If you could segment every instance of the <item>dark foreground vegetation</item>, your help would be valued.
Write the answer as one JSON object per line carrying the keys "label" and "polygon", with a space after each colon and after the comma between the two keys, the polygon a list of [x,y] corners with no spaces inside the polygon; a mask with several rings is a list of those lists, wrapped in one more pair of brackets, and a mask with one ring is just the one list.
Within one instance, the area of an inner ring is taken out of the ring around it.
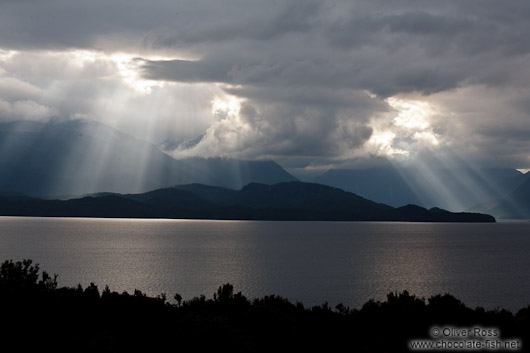
{"label": "dark foreground vegetation", "polygon": [[500,309],[488,311],[481,308],[471,309],[449,294],[437,295],[425,300],[405,292],[389,294],[384,302],[369,301],[359,309],[352,309],[339,305],[333,308],[325,304],[308,308],[299,303],[294,304],[278,296],[271,296],[250,300],[240,293],[234,293],[232,285],[224,284],[210,299],[203,296],[184,301],[178,293],[170,302],[165,295],[151,298],[136,290],[133,294],[112,292],[106,287],[102,292],[93,284],[85,288],[57,287],[57,277],[43,272],[28,259],[21,262],[6,261],[1,266],[0,274],[1,346],[15,352],[37,352],[42,351],[67,352],[228,352],[391,352],[408,351],[407,342],[410,338],[428,339],[431,326],[475,327],[496,327],[501,333],[501,339],[520,338],[524,352],[530,333],[530,306],[519,310],[516,314]]}

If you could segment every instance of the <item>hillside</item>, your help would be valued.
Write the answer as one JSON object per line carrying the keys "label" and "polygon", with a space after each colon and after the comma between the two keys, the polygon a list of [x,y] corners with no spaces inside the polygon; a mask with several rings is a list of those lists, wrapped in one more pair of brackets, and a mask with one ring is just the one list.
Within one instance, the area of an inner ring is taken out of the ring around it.
{"label": "hillside", "polygon": [[464,166],[452,168],[431,164],[422,165],[398,166],[390,166],[362,169],[344,169],[330,170],[313,179],[315,182],[340,188],[346,191],[353,192],[363,197],[397,207],[409,204],[415,204],[429,208],[437,206],[454,211],[465,210],[474,205],[493,199],[497,199],[516,189],[525,180],[525,176],[514,169],[504,168],[492,168],[476,169]]}
{"label": "hillside", "polygon": [[205,159],[195,158],[176,160],[162,152],[155,146],[147,142],[139,140],[99,123],[83,121],[69,121],[57,123],[18,122],[14,123],[0,123],[0,192],[17,192],[39,197],[65,197],[69,195],[80,195],[98,192],[139,193],[178,184],[198,183],[235,188],[239,188],[251,182],[272,183],[297,180],[273,161],[247,161],[231,159]]}
{"label": "hillside", "polygon": [[516,189],[503,198],[478,205],[471,208],[470,211],[475,212],[486,212],[494,215],[499,218],[508,219],[530,219],[530,179],[526,177],[526,180]]}
{"label": "hillside", "polygon": [[390,206],[374,202],[336,188],[318,184],[295,182],[287,182],[271,185],[252,183],[238,191],[198,184],[186,185],[138,194],[103,194],[65,201],[57,200],[44,200],[18,195],[0,195],[0,215],[11,216],[44,216],[103,217],[168,218],[228,219],[251,220],[294,220],[317,221],[414,221],[437,222],[495,222],[494,218],[488,215],[468,213],[453,213],[439,209],[428,209],[411,205],[397,209]]}

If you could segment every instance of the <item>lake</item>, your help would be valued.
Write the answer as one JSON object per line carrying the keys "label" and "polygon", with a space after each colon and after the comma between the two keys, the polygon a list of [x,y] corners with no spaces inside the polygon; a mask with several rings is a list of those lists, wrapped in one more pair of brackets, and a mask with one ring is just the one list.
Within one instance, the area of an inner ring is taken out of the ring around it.
{"label": "lake", "polygon": [[45,271],[58,274],[59,286],[87,285],[93,281],[101,290],[107,285],[114,291],[132,292],[137,289],[154,296],[164,292],[170,298],[179,292],[185,300],[203,294],[210,298],[220,285],[228,282],[249,298],[275,294],[309,305],[321,304],[326,301],[333,306],[341,302],[351,307],[359,307],[370,299],[383,300],[389,292],[406,290],[419,296],[428,297],[435,294],[451,293],[470,307],[520,309],[530,303],[530,222],[507,222],[492,224],[369,222],[277,222],[253,221],[101,219],[0,217],[0,260],[31,258]]}

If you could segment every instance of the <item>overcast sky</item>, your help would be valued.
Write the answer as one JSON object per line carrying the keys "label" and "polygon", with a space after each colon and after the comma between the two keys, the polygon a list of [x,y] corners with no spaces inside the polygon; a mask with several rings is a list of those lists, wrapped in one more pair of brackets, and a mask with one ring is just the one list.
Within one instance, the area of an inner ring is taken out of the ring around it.
{"label": "overcast sky", "polygon": [[135,136],[158,143],[168,139],[179,141],[203,137],[195,147],[170,152],[175,156],[220,156],[250,159],[272,158],[287,168],[322,168],[348,166],[383,157],[401,161],[432,153],[456,155],[474,165],[530,168],[530,2],[526,0],[397,0],[393,1],[235,0],[120,0],[0,0],[0,121],[90,119],[101,121]]}

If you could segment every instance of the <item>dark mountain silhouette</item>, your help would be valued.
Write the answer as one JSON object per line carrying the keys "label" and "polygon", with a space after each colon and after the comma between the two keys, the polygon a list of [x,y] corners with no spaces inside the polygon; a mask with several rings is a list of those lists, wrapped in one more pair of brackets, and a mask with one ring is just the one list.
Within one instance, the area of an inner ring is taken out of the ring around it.
{"label": "dark mountain silhouette", "polygon": [[395,207],[407,204],[421,204],[422,202],[408,184],[406,180],[399,172],[396,168],[389,167],[354,170],[356,169],[332,169],[319,176],[314,179],[315,182],[340,188],[346,191],[352,192],[372,200],[385,203]]}
{"label": "dark mountain silhouette", "polygon": [[520,186],[503,198],[491,201],[472,207],[469,211],[476,212],[487,212],[492,214],[499,218],[508,219],[530,219],[530,179],[527,174],[525,180]]}
{"label": "dark mountain silhouette", "polygon": [[201,184],[193,183],[194,184],[180,185],[174,187],[181,190],[188,191],[197,195],[209,201],[223,205],[231,203],[237,195],[238,191],[231,189]]}
{"label": "dark mountain silhouette", "polygon": [[154,145],[134,138],[100,123],[90,121],[76,121],[43,123],[27,122],[0,123],[0,192],[19,192],[29,195],[41,197],[76,195],[88,194],[102,191],[122,193],[139,193],[178,184],[185,184],[195,182],[233,188],[239,188],[251,182],[257,182],[269,184],[297,180],[273,161],[246,161],[231,159],[208,159],[192,158],[181,160],[176,160],[162,152]]}
{"label": "dark mountain silhouette", "polygon": [[290,181],[297,181],[297,179],[272,160],[261,161],[252,161],[233,159],[211,158],[207,159],[203,158],[188,158],[181,161],[192,167],[199,173],[190,180],[182,182],[175,182],[169,185],[196,183],[218,186],[229,188],[238,189],[249,183],[254,182],[266,184],[273,184]]}
{"label": "dark mountain silhouette", "polygon": [[516,189],[525,180],[524,175],[514,169],[504,168],[475,169],[463,166],[452,168],[435,165],[429,165],[400,167],[389,165],[389,166],[356,170],[352,169],[330,170],[313,179],[315,182],[340,188],[346,191],[353,192],[363,197],[397,207],[409,204],[415,204],[427,207],[440,206],[454,211],[467,209],[473,205],[492,199],[497,199]]}
{"label": "dark mountain silhouette", "polygon": [[17,216],[65,216],[90,217],[181,218],[220,219],[276,220],[365,221],[415,221],[438,222],[495,222],[494,218],[485,214],[462,213],[453,213],[439,209],[428,210],[418,206],[410,205],[396,209],[390,206],[374,202],[340,189],[318,184],[295,182],[287,182],[273,185],[251,183],[238,191],[198,184],[184,185],[172,188],[160,189],[140,194],[104,194],[65,201],[57,200],[45,200],[16,195],[0,196],[0,215]]}
{"label": "dark mountain silhouette", "polygon": [[496,190],[499,190],[499,194],[502,196],[506,196],[516,190],[520,186],[527,181],[530,180],[530,173],[523,174],[522,173],[502,180],[495,186]]}

